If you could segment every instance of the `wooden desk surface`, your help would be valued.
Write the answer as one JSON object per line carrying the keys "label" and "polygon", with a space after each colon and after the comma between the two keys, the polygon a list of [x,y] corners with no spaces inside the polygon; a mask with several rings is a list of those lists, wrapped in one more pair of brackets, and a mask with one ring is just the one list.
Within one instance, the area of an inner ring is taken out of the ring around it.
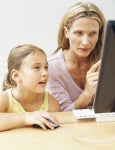
{"label": "wooden desk surface", "polygon": [[0,132],[0,150],[35,150],[63,150],[114,150],[115,148],[115,137],[113,140],[102,142],[95,142],[78,140],[77,138],[81,138],[90,139],[96,140],[109,139],[115,136],[115,122],[101,123],[97,123],[94,121],[84,121],[76,122],[76,120],[73,116],[72,112],[61,112],[57,113],[54,113],[55,117],[56,115],[60,122],[60,127],[54,130],[50,130],[44,131],[42,129],[28,128],[24,128],[14,129],[7,131]]}

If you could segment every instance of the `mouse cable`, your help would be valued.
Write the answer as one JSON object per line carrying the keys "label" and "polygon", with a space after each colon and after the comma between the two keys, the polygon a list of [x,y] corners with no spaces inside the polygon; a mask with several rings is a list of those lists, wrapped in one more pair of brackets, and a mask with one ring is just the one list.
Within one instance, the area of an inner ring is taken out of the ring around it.
{"label": "mouse cable", "polygon": [[65,132],[66,133],[72,137],[72,139],[76,140],[77,141],[83,141],[87,142],[100,143],[109,142],[113,140],[115,140],[115,136],[110,137],[110,138],[101,139],[97,140],[99,139],[94,139],[79,137],[75,136],[68,128],[64,127],[61,125],[59,126],[62,127],[62,128]]}

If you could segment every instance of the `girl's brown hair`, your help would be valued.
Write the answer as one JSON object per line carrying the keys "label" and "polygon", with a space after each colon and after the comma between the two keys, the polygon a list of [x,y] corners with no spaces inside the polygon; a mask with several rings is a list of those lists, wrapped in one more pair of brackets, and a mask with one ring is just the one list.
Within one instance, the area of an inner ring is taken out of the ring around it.
{"label": "girl's brown hair", "polygon": [[20,45],[12,49],[9,54],[7,62],[7,67],[8,71],[4,79],[2,89],[3,91],[9,88],[14,87],[16,86],[16,82],[12,79],[11,73],[12,69],[19,70],[21,66],[23,59],[28,55],[37,51],[40,51],[45,54],[45,52],[41,49],[36,46],[27,44],[23,45]]}

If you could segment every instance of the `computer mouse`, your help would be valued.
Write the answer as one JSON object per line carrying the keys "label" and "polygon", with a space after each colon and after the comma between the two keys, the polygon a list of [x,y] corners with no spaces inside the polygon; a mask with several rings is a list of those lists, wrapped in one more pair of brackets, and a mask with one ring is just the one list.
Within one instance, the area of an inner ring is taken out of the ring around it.
{"label": "computer mouse", "polygon": [[[50,120],[48,120],[50,124],[54,127],[54,129],[59,127],[60,126],[56,124]],[[33,127],[36,128],[41,128],[41,126],[37,124],[34,124]],[[47,129],[51,129],[47,126],[46,127]]]}

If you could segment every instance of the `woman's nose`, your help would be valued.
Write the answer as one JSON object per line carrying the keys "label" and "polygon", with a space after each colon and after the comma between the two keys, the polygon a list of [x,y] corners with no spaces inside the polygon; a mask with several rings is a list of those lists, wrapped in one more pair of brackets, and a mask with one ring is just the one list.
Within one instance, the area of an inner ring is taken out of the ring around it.
{"label": "woman's nose", "polygon": [[82,44],[85,45],[89,44],[89,39],[88,35],[84,35],[82,38]]}

